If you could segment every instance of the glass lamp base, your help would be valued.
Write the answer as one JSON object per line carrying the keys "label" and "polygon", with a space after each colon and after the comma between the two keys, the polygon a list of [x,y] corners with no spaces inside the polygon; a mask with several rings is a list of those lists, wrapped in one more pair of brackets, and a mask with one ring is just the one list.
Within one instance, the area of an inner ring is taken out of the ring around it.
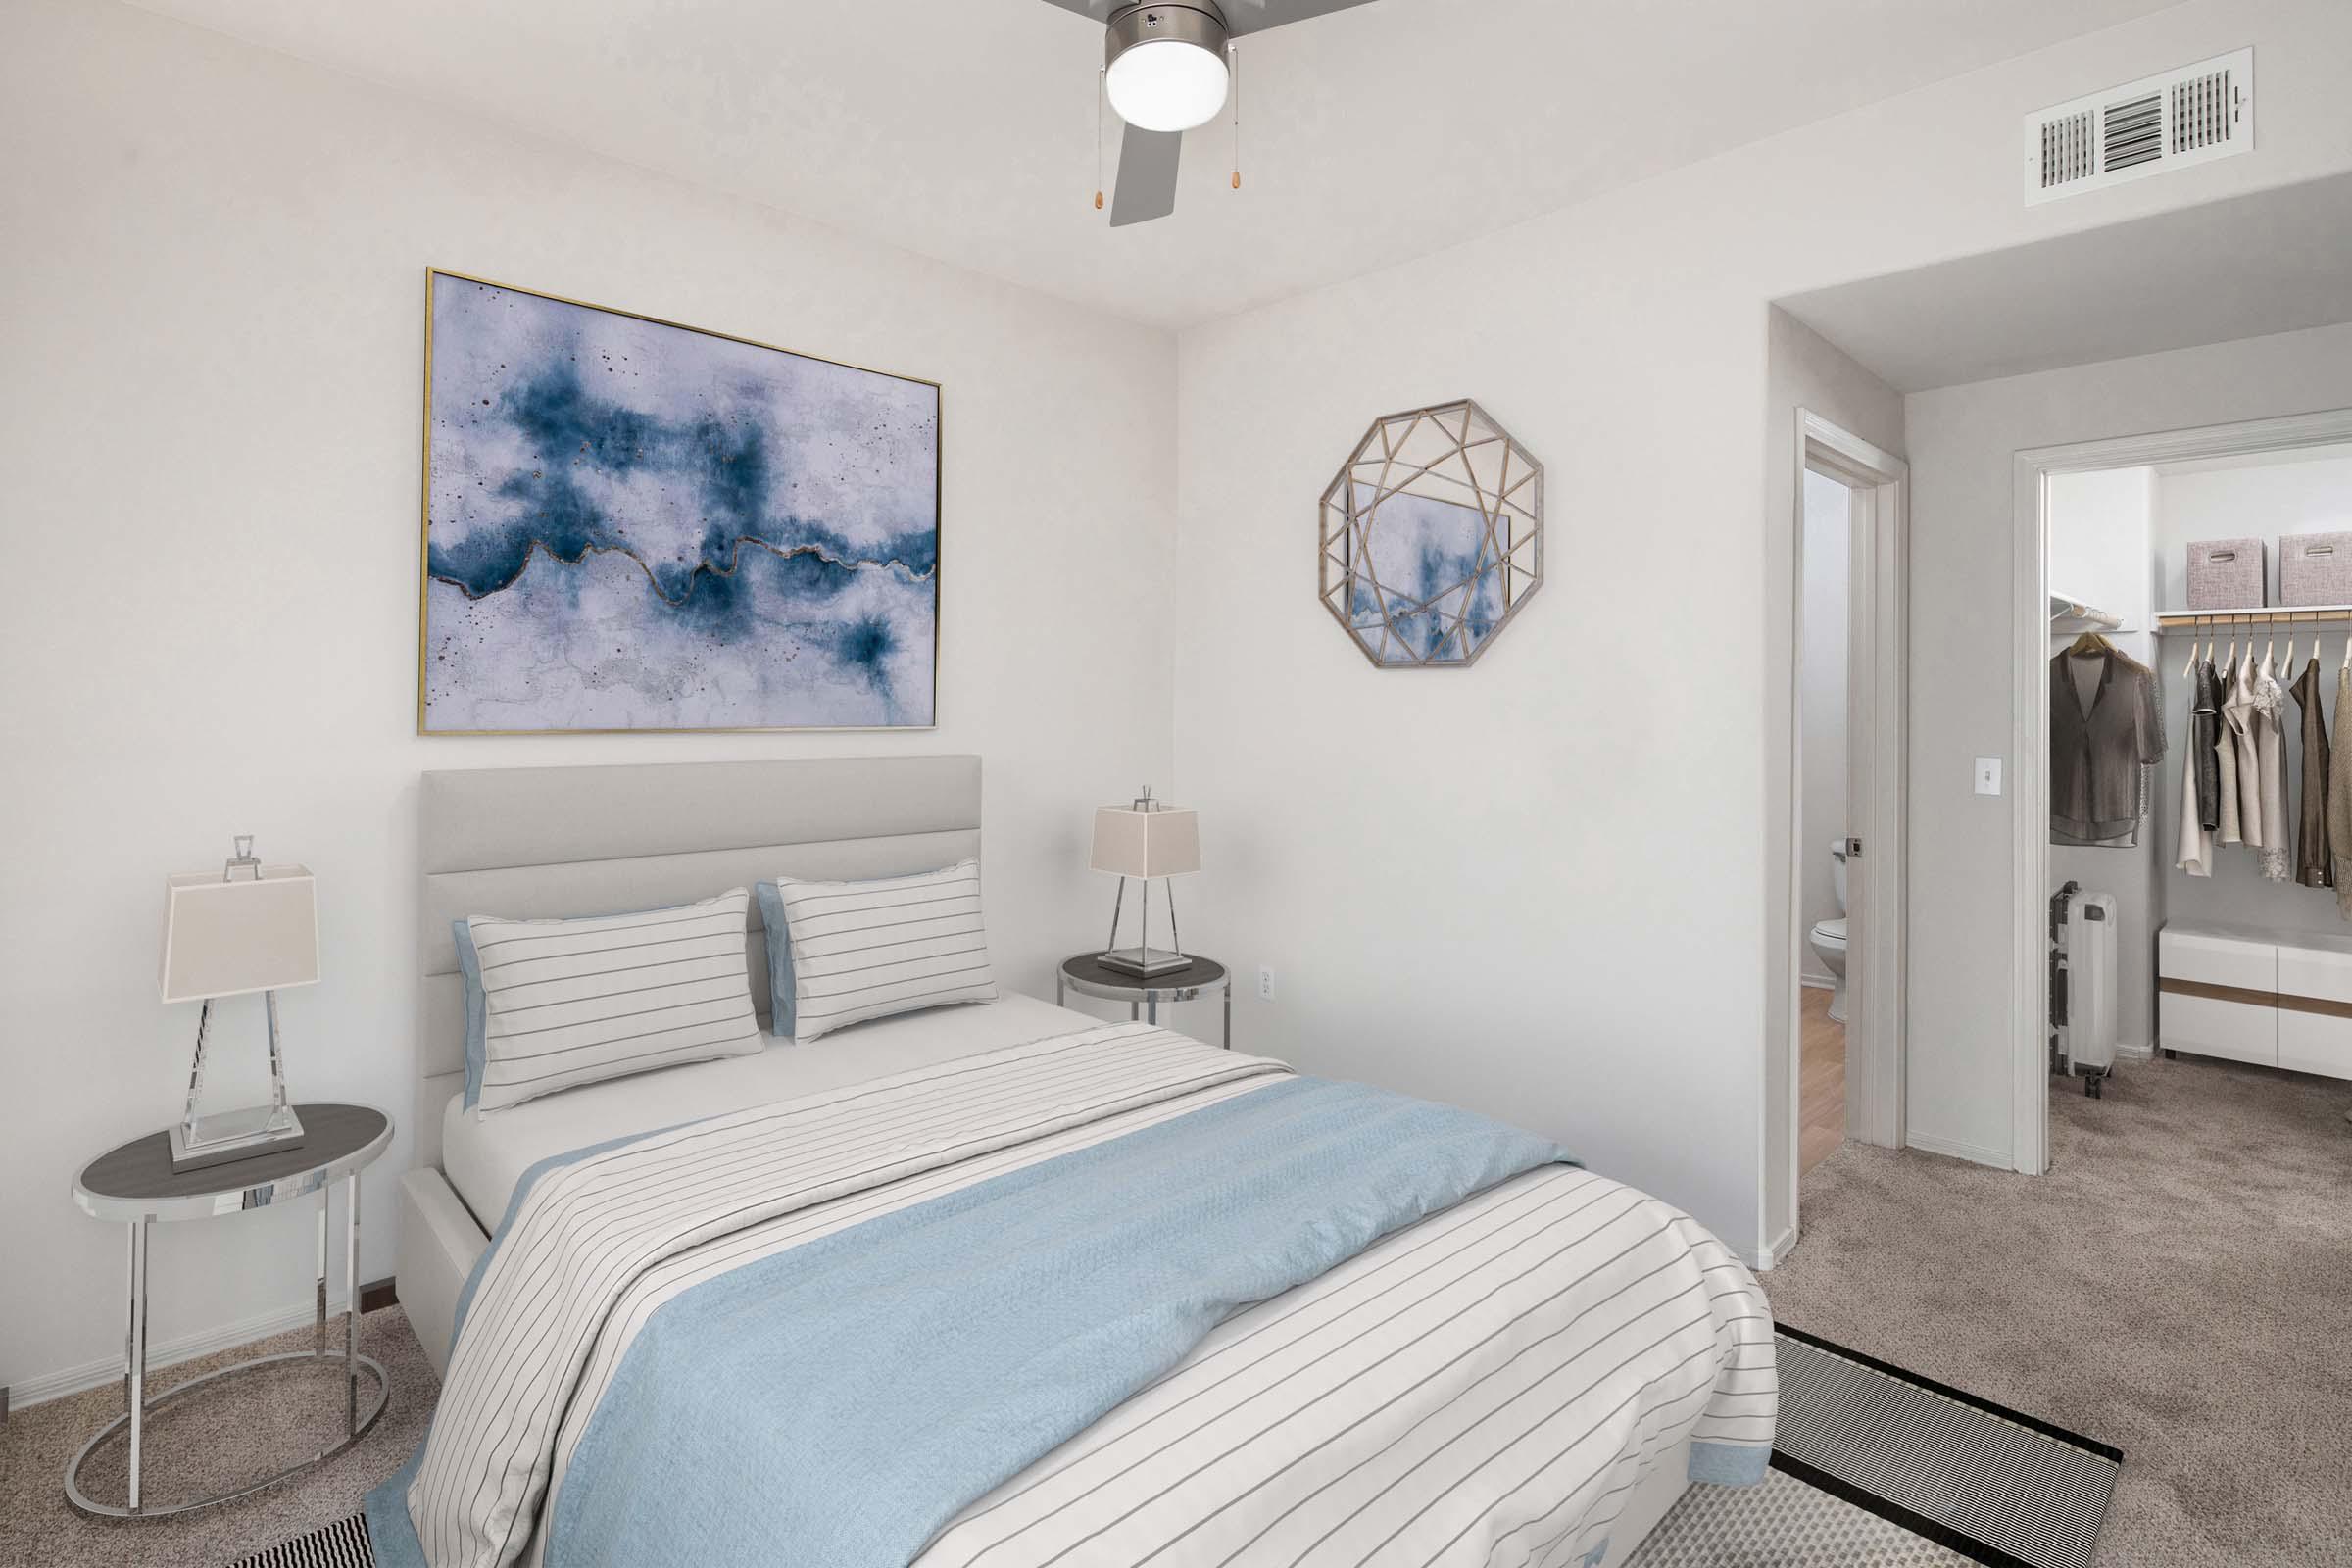
{"label": "glass lamp base", "polygon": [[1184,954],[1153,948],[1108,950],[1101,954],[1098,960],[1105,967],[1141,977],[1149,978],[1190,967],[1194,959]]}
{"label": "glass lamp base", "polygon": [[174,1125],[170,1130],[172,1165],[174,1172],[203,1168],[300,1147],[304,1141],[304,1129],[292,1108],[265,1104],[222,1112]]}

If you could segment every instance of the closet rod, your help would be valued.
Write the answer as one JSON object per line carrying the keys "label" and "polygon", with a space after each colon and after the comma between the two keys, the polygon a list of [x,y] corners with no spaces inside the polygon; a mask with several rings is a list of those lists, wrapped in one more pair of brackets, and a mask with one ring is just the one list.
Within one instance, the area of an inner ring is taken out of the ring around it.
{"label": "closet rod", "polygon": [[2280,607],[2273,609],[2195,612],[2162,612],[2157,617],[2159,635],[2175,632],[2264,625],[2316,624],[2352,624],[2352,606],[2324,606],[2320,607]]}

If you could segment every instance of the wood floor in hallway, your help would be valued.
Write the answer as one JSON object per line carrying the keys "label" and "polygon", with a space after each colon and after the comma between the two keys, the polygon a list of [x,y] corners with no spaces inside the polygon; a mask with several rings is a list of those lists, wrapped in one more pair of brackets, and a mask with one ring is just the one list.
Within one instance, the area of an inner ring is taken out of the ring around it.
{"label": "wood floor in hallway", "polygon": [[1828,1017],[1833,992],[1806,986],[1802,992],[1800,1046],[1800,1178],[1836,1151],[1844,1140],[1846,1116],[1845,1064],[1846,1041],[1844,1026]]}

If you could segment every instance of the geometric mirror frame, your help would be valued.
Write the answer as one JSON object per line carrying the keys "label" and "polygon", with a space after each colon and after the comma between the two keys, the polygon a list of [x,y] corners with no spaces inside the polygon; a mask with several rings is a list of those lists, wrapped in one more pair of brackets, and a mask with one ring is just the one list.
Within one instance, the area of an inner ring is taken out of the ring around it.
{"label": "geometric mirror frame", "polygon": [[1543,466],[1473,401],[1467,399],[1390,415],[1374,422],[1323,494],[1320,518],[1319,596],[1376,668],[1467,667],[1483,654],[1543,581]]}

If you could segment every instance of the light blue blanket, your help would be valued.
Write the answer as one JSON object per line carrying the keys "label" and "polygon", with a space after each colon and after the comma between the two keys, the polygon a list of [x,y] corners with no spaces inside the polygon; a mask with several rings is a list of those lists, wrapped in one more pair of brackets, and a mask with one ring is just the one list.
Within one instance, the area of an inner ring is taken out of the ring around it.
{"label": "light blue blanket", "polygon": [[[1324,1274],[1387,1234],[1516,1174],[1569,1157],[1551,1142],[1464,1111],[1351,1085],[1297,1077],[897,1211],[742,1267],[670,1299],[638,1333],[576,1448],[548,1528],[549,1568],[764,1562],[903,1568],[962,1508],[1088,1426],[1178,1361],[1229,1314]],[[406,1472],[368,1498],[379,1563],[418,1561],[400,1496]]]}

